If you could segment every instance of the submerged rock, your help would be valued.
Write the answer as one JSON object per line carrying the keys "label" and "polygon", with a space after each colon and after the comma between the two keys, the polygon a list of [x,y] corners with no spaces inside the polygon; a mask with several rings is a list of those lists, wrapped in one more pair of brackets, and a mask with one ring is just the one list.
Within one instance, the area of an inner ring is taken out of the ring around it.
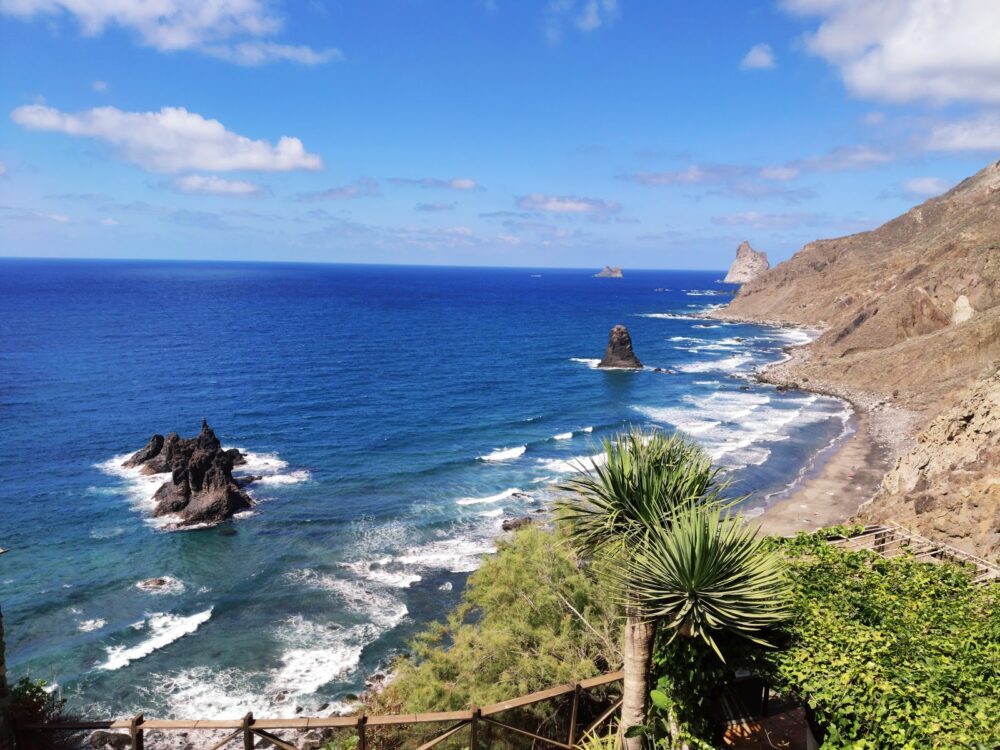
{"label": "submerged rock", "polygon": [[219,439],[203,419],[201,431],[195,438],[182,438],[175,432],[164,437],[157,434],[152,437],[147,445],[124,462],[125,467],[141,467],[143,472],[148,474],[171,473],[171,479],[159,487],[154,496],[155,503],[154,516],[177,514],[179,526],[218,523],[252,506],[250,498],[231,474],[234,466],[245,463],[245,459],[237,449],[223,450]]}
{"label": "submerged rock", "polygon": [[603,357],[598,365],[599,368],[611,368],[642,369],[642,364],[633,351],[632,341],[628,329],[622,325],[616,325],[610,331],[608,344]]}
{"label": "submerged rock", "polygon": [[534,520],[530,517],[524,516],[515,518],[505,519],[502,524],[502,531],[515,531],[521,528],[532,524]]}
{"label": "submerged rock", "polygon": [[754,250],[748,242],[744,240],[737,249],[736,258],[730,268],[724,280],[725,283],[744,284],[759,276],[770,268],[766,253]]}

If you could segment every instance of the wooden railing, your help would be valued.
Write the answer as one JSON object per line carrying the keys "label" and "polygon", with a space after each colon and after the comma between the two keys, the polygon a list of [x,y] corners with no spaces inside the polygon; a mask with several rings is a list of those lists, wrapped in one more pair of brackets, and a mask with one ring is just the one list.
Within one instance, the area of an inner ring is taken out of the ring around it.
{"label": "wooden railing", "polygon": [[867,549],[884,557],[892,557],[906,553],[912,554],[914,558],[929,562],[950,562],[966,568],[974,584],[982,584],[1000,581],[1000,565],[976,556],[946,544],[930,540],[892,522],[865,526],[860,533],[846,537],[834,537],[830,539],[831,544],[849,550]]}
{"label": "wooden railing", "polygon": [[[454,738],[468,727],[468,740],[460,744],[470,750],[481,750],[496,743],[499,734],[531,740],[532,747],[554,747],[563,750],[576,750],[581,740],[605,725],[621,707],[621,699],[606,700],[596,712],[591,701],[585,701],[587,691],[622,680],[624,674],[619,671],[525,695],[490,705],[467,710],[430,713],[368,716],[363,712],[356,715],[275,719],[257,719],[250,713],[237,720],[176,720],[146,719],[142,714],[123,720],[66,722],[25,725],[16,728],[19,750],[42,750],[51,746],[47,739],[54,733],[77,733],[88,730],[127,731],[132,750],[143,750],[149,732],[188,732],[198,730],[212,730],[214,734],[205,750],[218,750],[240,739],[244,750],[252,750],[261,738],[280,750],[299,750],[294,741],[274,734],[283,730],[303,732],[310,730],[339,731],[338,740],[356,736],[356,750],[370,750],[393,745],[393,741],[387,741],[385,730],[436,724],[444,726],[414,749],[428,750]],[[565,733],[557,737],[544,735],[540,726],[527,728],[500,719],[501,714],[545,702],[563,698],[563,709],[568,711]],[[585,706],[592,715],[584,717]]]}

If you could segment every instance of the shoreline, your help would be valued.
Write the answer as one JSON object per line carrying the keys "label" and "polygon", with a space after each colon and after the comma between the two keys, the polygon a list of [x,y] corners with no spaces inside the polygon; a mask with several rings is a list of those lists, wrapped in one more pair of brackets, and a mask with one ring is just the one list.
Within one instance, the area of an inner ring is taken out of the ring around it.
{"label": "shoreline", "polygon": [[[843,433],[815,455],[789,487],[770,496],[779,499],[764,504],[762,511],[751,518],[765,534],[786,536],[847,522],[877,493],[883,478],[897,459],[913,442],[922,414],[892,404],[880,395],[840,383],[810,381],[796,373],[797,366],[813,357],[809,344],[787,348],[787,358],[762,367],[755,375],[756,381],[835,398],[845,402],[852,412]],[[782,321],[745,320],[750,323],[780,327],[807,328]],[[732,321],[738,318],[718,314],[720,310],[711,312],[709,316]]]}

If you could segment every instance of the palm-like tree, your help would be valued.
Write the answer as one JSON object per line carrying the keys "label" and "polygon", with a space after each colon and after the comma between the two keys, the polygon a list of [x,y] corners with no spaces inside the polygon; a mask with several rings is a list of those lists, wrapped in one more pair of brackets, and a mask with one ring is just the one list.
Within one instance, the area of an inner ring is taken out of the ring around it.
{"label": "palm-like tree", "polygon": [[[636,552],[647,545],[647,537],[653,532],[667,528],[676,509],[690,505],[720,504],[726,484],[706,454],[695,444],[679,436],[634,431],[619,435],[612,441],[605,441],[602,459],[562,485],[572,496],[557,503],[557,516],[568,525],[569,539],[581,554],[592,557],[611,558],[619,570],[627,571]],[[656,624],[641,611],[626,573],[621,582],[626,610],[623,651],[624,676],[621,727],[622,732],[644,722],[649,691],[648,676]],[[642,738],[630,738],[625,741],[630,748],[639,748]]]}
{"label": "palm-like tree", "polygon": [[756,529],[749,528],[741,517],[730,515],[717,505],[690,504],[676,510],[668,527],[653,529],[645,536],[640,548],[630,558],[625,573],[633,600],[643,615],[659,622],[676,636],[700,638],[725,662],[714,637],[721,631],[741,636],[761,645],[769,645],[762,634],[787,618],[790,614],[788,588],[779,556],[766,548]]}

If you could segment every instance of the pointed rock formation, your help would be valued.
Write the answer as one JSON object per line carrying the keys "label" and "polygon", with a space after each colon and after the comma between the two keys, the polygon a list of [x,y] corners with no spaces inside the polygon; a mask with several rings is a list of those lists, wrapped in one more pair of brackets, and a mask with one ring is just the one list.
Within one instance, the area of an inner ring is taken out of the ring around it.
{"label": "pointed rock formation", "polygon": [[610,331],[608,344],[603,357],[597,367],[602,368],[641,369],[643,366],[633,351],[632,341],[628,329],[622,325],[616,325]]}
{"label": "pointed rock formation", "polygon": [[770,268],[766,253],[754,250],[748,241],[744,240],[737,249],[736,258],[730,268],[724,280],[725,283],[742,284],[750,281],[766,271]]}
{"label": "pointed rock formation", "polygon": [[178,526],[218,523],[239,512],[250,508],[253,502],[232,475],[233,467],[246,461],[237,449],[223,450],[219,439],[203,419],[201,432],[195,438],[181,438],[176,432],[165,436],[153,435],[148,444],[122,464],[126,467],[141,467],[144,474],[156,474],[170,472],[171,478],[156,491],[154,517],[175,514],[179,516]]}

